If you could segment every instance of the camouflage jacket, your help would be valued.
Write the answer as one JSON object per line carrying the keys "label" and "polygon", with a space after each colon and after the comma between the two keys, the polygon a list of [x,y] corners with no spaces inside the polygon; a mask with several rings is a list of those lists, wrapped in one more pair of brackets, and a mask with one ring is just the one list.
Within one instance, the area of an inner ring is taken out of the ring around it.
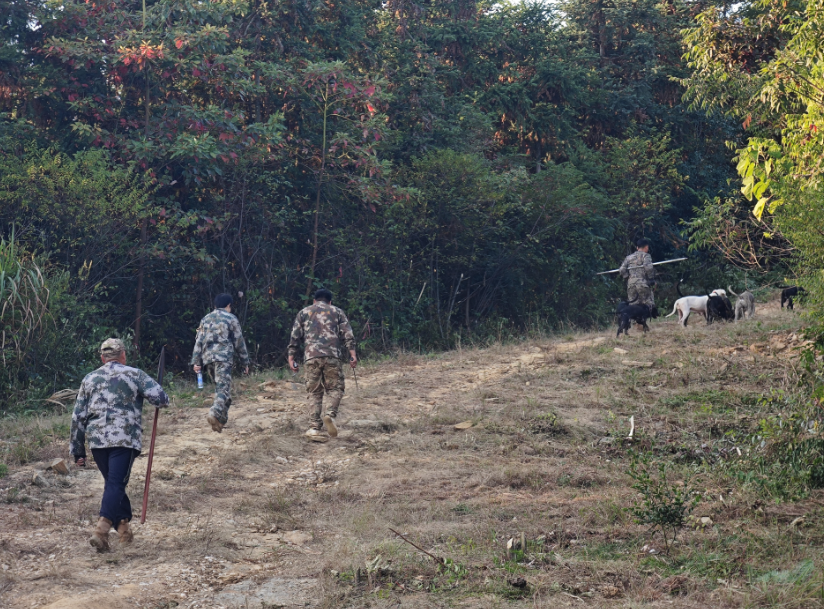
{"label": "camouflage jacket", "polygon": [[638,251],[626,257],[619,270],[622,277],[629,280],[628,284],[636,284],[640,283],[648,286],[655,281],[655,272],[650,254],[641,251]]}
{"label": "camouflage jacket", "polygon": [[222,309],[215,309],[201,320],[197,333],[191,364],[200,366],[214,362],[232,362],[236,353],[244,366],[249,366],[249,357],[238,319],[232,314]]}
{"label": "camouflage jacket", "polygon": [[142,450],[142,410],[144,398],[157,407],[169,405],[169,398],[159,384],[143,371],[112,361],[90,373],[83,379],[77,397],[72,418],[70,452],[77,457],[86,457],[85,442],[87,435],[90,448],[124,447]]}
{"label": "camouflage jacket", "polygon": [[343,310],[330,304],[318,302],[299,311],[294,323],[288,348],[289,355],[294,357],[298,354],[301,341],[305,342],[304,355],[304,361],[320,357],[332,357],[348,361],[350,355],[344,350],[355,350],[355,340],[351,326]]}

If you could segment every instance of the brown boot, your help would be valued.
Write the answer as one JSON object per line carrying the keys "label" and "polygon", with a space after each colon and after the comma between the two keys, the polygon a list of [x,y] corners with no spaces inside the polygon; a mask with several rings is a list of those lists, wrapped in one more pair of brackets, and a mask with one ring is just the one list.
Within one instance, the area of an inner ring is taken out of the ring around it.
{"label": "brown boot", "polygon": [[124,519],[119,524],[117,528],[117,533],[119,537],[119,542],[121,545],[126,544],[130,544],[133,540],[133,533],[130,528],[129,521]]}
{"label": "brown boot", "polygon": [[210,425],[213,431],[218,433],[222,433],[223,428],[223,424],[218,421],[215,417],[210,414],[207,417],[207,421]]}
{"label": "brown boot", "polygon": [[335,424],[335,417],[327,415],[322,418],[327,432],[330,437],[333,438],[337,437],[338,433],[337,428]]}
{"label": "brown boot", "polygon": [[112,525],[112,521],[101,516],[98,521],[95,529],[89,541],[90,544],[100,552],[104,552],[109,551],[108,536],[109,531]]}

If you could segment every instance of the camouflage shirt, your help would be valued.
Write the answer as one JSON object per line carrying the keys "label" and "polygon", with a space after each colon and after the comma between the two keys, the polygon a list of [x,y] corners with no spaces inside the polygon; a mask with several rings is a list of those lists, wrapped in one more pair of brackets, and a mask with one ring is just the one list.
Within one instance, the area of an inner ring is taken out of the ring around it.
{"label": "camouflage shirt", "polygon": [[351,326],[343,310],[325,302],[318,302],[299,311],[294,323],[288,348],[289,356],[297,356],[301,340],[305,343],[304,356],[305,361],[320,357],[332,357],[348,361],[348,354],[343,350],[355,350],[355,340]]}
{"label": "camouflage shirt", "polygon": [[249,357],[238,319],[232,314],[223,309],[215,309],[201,320],[197,333],[191,365],[203,365],[215,362],[232,362],[236,352],[244,366],[249,366]]}
{"label": "camouflage shirt", "polygon": [[109,361],[83,379],[77,397],[72,418],[70,452],[77,457],[85,457],[85,442],[87,435],[90,448],[125,447],[142,450],[142,410],[144,398],[157,407],[168,405],[169,399],[163,389],[146,373],[138,369],[126,366],[115,361]]}
{"label": "camouflage shirt", "polygon": [[638,251],[626,257],[619,270],[622,277],[629,279],[628,284],[643,284],[649,286],[651,282],[655,282],[655,272],[650,254],[641,251]]}

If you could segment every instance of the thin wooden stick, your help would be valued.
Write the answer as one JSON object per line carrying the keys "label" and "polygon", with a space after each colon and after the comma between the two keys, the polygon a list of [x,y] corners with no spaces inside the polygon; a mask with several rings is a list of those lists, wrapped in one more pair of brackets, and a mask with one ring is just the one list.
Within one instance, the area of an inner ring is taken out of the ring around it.
{"label": "thin wooden stick", "polygon": [[408,539],[403,535],[390,527],[389,530],[400,538],[407,543],[411,545],[418,550],[431,558],[436,562],[441,565],[445,564],[444,559],[436,556],[423,549]]}

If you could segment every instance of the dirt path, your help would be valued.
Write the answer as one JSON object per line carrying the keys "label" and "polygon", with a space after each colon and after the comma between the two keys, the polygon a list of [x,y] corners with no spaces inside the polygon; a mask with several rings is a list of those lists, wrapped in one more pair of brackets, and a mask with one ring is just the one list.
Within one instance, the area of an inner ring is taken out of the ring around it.
{"label": "dirt path", "polygon": [[[683,331],[672,321],[655,323],[651,334],[616,341],[612,331],[423,357],[408,355],[361,370],[359,392],[349,380],[340,438],[322,445],[304,441],[303,390],[281,380],[262,388],[266,375],[249,381],[230,413],[230,425],[218,436],[205,425],[204,396],[187,387],[175,388],[175,404],[161,415],[148,522],[135,527],[135,544],[109,553],[96,555],[86,542],[99,505],[103,481],[95,469],[75,470],[67,478],[45,471],[46,488],[30,484],[33,474],[49,465],[44,461],[14,468],[0,486],[0,605],[11,608],[96,609],[195,607],[436,607],[677,606],[739,606],[753,600],[746,556],[718,549],[719,541],[744,526],[767,544],[770,524],[753,525],[748,496],[733,489],[711,489],[699,515],[713,518],[713,527],[684,534],[681,553],[722,555],[731,569],[686,567],[670,574],[670,562],[641,551],[656,544],[622,509],[632,502],[622,441],[633,415],[637,447],[653,442],[672,447],[675,458],[715,454],[724,447],[724,430],[751,417],[755,396],[786,384],[792,374],[797,316],[760,304],[757,321],[708,327],[700,323]],[[129,490],[134,506],[140,506],[146,460],[142,457],[136,464]],[[448,559],[444,568],[388,531],[391,526],[434,555]],[[506,543],[525,534],[527,553],[508,556]],[[775,553],[771,559],[753,557],[763,568],[780,567],[785,558]],[[813,545],[792,555],[820,559]],[[806,504],[793,509],[810,515],[815,508]]]}

